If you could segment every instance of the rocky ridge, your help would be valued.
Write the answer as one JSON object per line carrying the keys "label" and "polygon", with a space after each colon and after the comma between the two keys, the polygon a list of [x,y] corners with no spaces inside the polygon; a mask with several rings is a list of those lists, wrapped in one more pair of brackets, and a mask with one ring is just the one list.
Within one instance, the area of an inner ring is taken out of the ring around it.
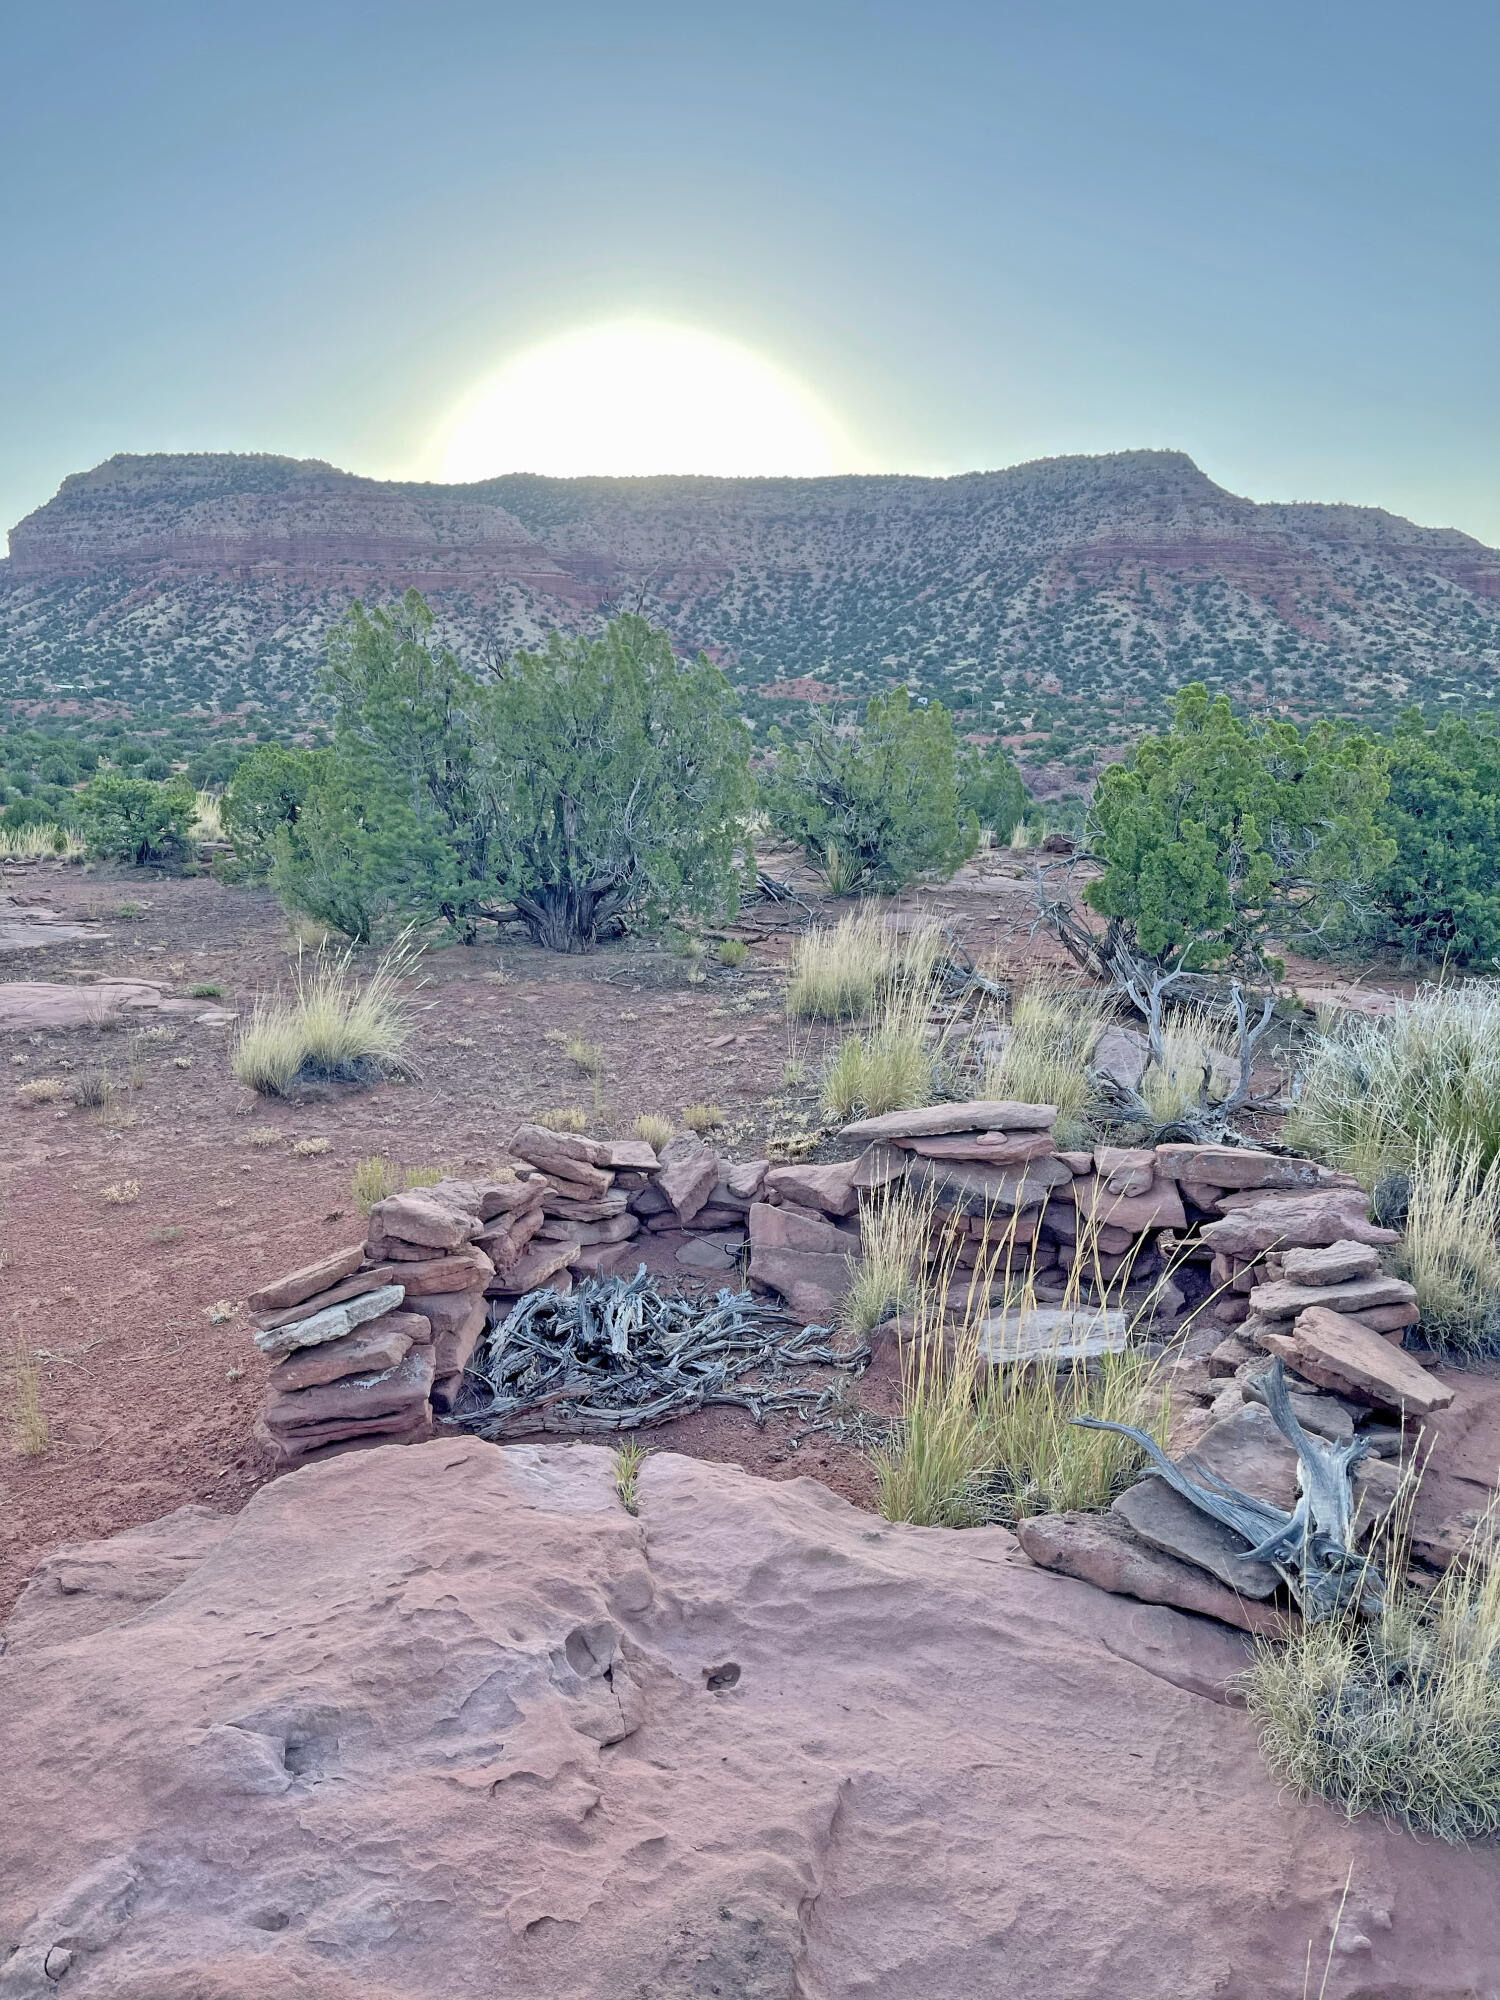
{"label": "rocky ridge", "polygon": [[444,635],[471,657],[533,640],[551,626],[592,630],[620,603],[642,601],[684,648],[708,647],[745,693],[817,684],[848,699],[898,679],[1020,725],[1048,691],[1123,712],[1192,677],[1314,710],[1442,693],[1487,700],[1500,662],[1500,555],[1456,531],[1424,529],[1374,508],[1259,505],[1225,492],[1178,452],[1059,459],[950,479],[851,476],[824,480],[548,479],[518,474],[459,488],[367,480],[314,461],[210,454],[119,458],[66,480],[58,496],[14,527],[0,577],[0,651],[11,693],[208,702],[250,697],[305,708],[324,629],[355,594],[380,600],[412,584],[430,594]]}

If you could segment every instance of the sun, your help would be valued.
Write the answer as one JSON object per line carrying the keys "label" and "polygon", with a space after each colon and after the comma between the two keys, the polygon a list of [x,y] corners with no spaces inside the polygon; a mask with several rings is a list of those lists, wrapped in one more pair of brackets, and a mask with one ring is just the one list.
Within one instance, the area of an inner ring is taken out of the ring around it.
{"label": "sun", "polygon": [[631,320],[574,330],[519,354],[471,393],[442,426],[435,455],[444,482],[471,482],[518,470],[555,476],[683,474],[816,476],[852,468],[853,452],[838,422],[811,391],[762,356],[736,342],[692,328]]}

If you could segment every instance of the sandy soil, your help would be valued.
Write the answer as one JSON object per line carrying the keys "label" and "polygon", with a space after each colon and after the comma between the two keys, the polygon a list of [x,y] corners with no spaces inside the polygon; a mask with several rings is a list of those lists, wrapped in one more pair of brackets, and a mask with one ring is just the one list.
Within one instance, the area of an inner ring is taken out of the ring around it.
{"label": "sandy soil", "polygon": [[[737,1158],[754,1157],[775,1133],[817,1125],[811,1086],[786,1082],[789,1057],[811,1075],[832,1032],[785,1021],[781,992],[791,933],[746,923],[750,961],[690,983],[688,963],[662,948],[627,942],[576,960],[539,952],[520,940],[430,953],[415,994],[414,1080],[292,1104],[260,1100],[232,1080],[226,1056],[233,1029],[166,1014],[126,1028],[0,1034],[0,1266],[4,1273],[0,1341],[22,1335],[36,1353],[51,1444],[40,1457],[20,1458],[0,1436],[0,1615],[46,1548],[111,1532],[192,1501],[235,1510],[271,1470],[251,1436],[265,1369],[239,1304],[258,1283],[360,1233],[350,1171],[367,1154],[464,1171],[495,1164],[519,1120],[561,1103],[582,1105],[599,1133],[627,1133],[637,1115],[714,1102],[726,1113],[719,1143]],[[51,867],[5,870],[5,890],[67,915],[105,919],[99,938],[0,954],[0,980],[74,980],[94,972],[222,988],[203,1005],[245,1012],[257,994],[288,982],[296,947],[269,895],[214,882]],[[870,1456],[785,1418],[758,1430],[746,1414],[709,1411],[653,1433],[653,1442],[782,1478],[811,1472],[859,1504],[874,1504]],[[1062,957],[1049,943],[1031,939],[1028,901],[986,864],[950,889],[907,898],[907,907],[944,918],[977,957],[1002,973]],[[103,1072],[116,1094],[104,1110],[19,1105],[15,1091],[27,1079]],[[581,1035],[605,1052],[597,1094],[548,1036]],[[876,1420],[896,1407],[887,1364],[852,1392]],[[327,1141],[327,1152],[298,1155],[305,1141]]]}

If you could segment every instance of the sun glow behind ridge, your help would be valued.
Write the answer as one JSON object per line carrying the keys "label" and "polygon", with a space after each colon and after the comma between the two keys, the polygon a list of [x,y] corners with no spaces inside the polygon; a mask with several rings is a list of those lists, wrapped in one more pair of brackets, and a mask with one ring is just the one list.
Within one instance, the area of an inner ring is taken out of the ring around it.
{"label": "sun glow behind ridge", "polygon": [[804,385],[746,346],[693,328],[630,320],[585,328],[552,339],[514,357],[455,409],[436,440],[437,477],[455,483],[481,480],[504,472],[525,471],[559,477],[677,473],[729,476],[780,475],[814,476],[855,469],[855,453],[837,420]]}

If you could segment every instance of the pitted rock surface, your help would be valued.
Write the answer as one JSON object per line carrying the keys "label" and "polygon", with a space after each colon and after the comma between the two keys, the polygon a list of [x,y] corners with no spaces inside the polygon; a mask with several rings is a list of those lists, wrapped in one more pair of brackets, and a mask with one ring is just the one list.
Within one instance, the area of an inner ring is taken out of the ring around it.
{"label": "pitted rock surface", "polygon": [[274,1481],[228,1524],[194,1517],[60,1554],[18,1607],[0,1667],[0,1940],[0,1993],[35,2000],[60,1990],[86,2000],[355,2000],[565,1996],[570,2000],[950,2000],[959,1993],[1023,2000],[1251,2000],[1300,1991],[1309,1940],[1319,1961],[1352,1863],[1342,1932],[1375,1942],[1335,1956],[1328,2000],[1489,1994],[1500,1957],[1500,1855],[1448,1849],[1286,1798],[1258,1759],[1251,1721],[1222,1698],[1244,1644],[1219,1626],[1031,1568],[1001,1528],[952,1532],[888,1526],[808,1480],[779,1484],[663,1452],[640,1468],[638,1518],[619,1505],[612,1453],[595,1447],[496,1447],[459,1438],[338,1458]]}

